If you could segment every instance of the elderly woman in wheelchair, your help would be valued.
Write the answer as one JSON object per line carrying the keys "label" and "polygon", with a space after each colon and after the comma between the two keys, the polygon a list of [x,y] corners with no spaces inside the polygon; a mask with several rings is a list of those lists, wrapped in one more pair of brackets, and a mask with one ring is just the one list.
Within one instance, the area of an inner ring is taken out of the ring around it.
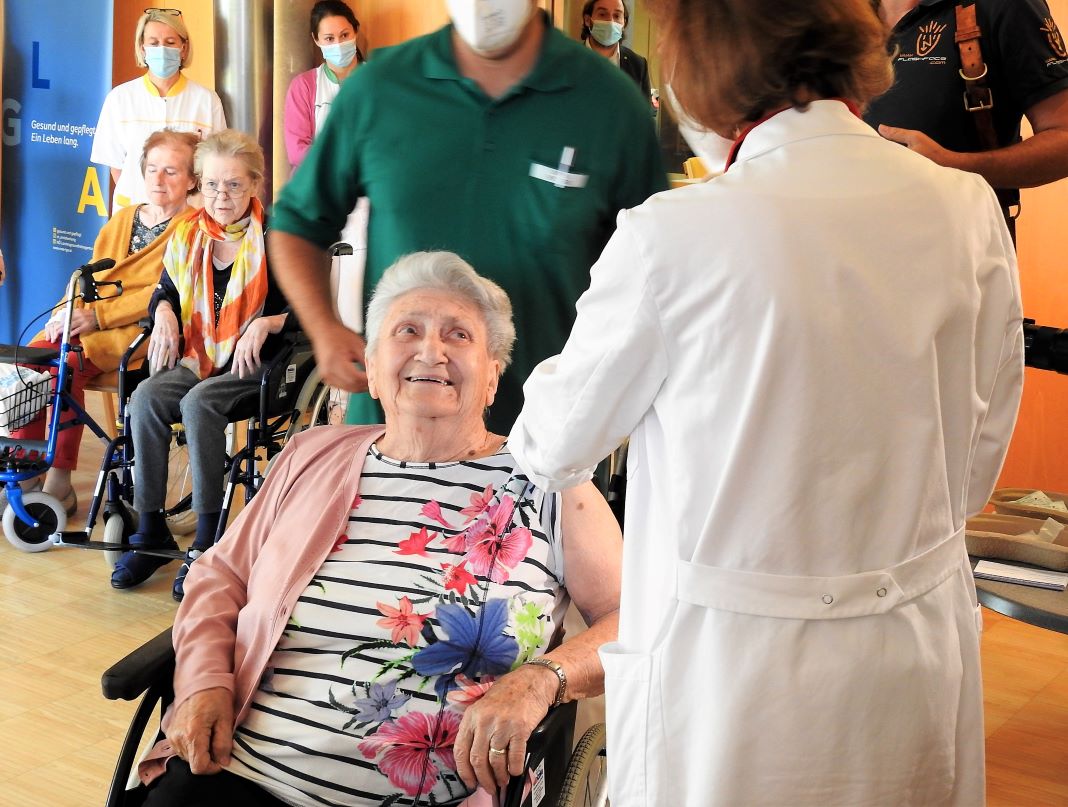
{"label": "elderly woman in wheelchair", "polygon": [[[227,130],[213,134],[196,147],[195,170],[206,207],[178,223],[163,256],[164,271],[148,308],[154,323],[147,356],[153,375],[136,388],[130,402],[131,428],[137,465],[134,505],[140,521],[129,543],[147,549],[178,549],[163,515],[172,424],[181,421],[187,435],[197,533],[174,583],[174,598],[181,600],[183,579],[191,562],[214,541],[222,507],[226,425],[232,414],[257,396],[264,362],[278,346],[270,337],[280,333],[286,321],[285,300],[271,278],[265,254],[263,208],[256,195],[265,170],[261,147],[245,133]],[[133,551],[122,555],[111,576],[112,587],[126,589],[142,583],[170,559]]]}
{"label": "elderly woman in wheelchair", "polygon": [[[166,737],[140,766],[149,805],[206,804],[458,804],[479,788],[483,799],[523,771],[526,738],[552,705],[601,693],[604,679],[596,648],[616,636],[622,536],[604,500],[590,482],[560,495],[538,490],[518,471],[503,437],[488,432],[483,421],[514,341],[510,304],[504,292],[451,253],[416,253],[387,270],[370,303],[367,319],[367,375],[370,392],[383,403],[386,426],[316,428],[298,435],[280,456],[263,487],[220,542],[192,566],[173,633],[176,652],[175,699],[163,722]],[[590,628],[558,645],[563,614],[572,598]]]}

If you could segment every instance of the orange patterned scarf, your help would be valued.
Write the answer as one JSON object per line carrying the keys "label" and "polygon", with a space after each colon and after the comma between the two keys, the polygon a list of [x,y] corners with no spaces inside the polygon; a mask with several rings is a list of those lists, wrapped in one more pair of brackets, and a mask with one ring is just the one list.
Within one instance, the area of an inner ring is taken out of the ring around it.
{"label": "orange patterned scarf", "polygon": [[[180,317],[185,345],[181,363],[202,379],[210,377],[228,363],[238,340],[248,325],[262,313],[267,294],[268,282],[263,230],[263,208],[258,199],[253,198],[249,217],[224,227],[202,209],[177,226],[168,246],[163,264],[180,295],[181,307]],[[217,324],[214,317],[213,248],[216,241],[241,241],[240,247],[234,261]]]}

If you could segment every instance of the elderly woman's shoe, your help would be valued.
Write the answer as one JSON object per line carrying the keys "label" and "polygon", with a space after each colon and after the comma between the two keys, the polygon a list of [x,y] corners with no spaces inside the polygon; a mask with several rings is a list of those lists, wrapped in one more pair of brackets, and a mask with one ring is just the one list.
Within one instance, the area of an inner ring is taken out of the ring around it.
{"label": "elderly woman's shoe", "polygon": [[[162,557],[127,550],[120,558],[114,568],[111,578],[112,587],[118,589],[128,589],[141,584],[147,580],[160,568],[171,562],[172,558]],[[169,534],[161,538],[147,538],[140,534],[136,533],[130,536],[129,544],[154,549],[180,550],[176,542]]]}
{"label": "elderly woman's shoe", "polygon": [[193,562],[199,558],[206,550],[205,548],[190,547],[186,552],[185,557],[172,585],[172,596],[174,600],[180,603],[184,597],[184,582],[186,577]]}

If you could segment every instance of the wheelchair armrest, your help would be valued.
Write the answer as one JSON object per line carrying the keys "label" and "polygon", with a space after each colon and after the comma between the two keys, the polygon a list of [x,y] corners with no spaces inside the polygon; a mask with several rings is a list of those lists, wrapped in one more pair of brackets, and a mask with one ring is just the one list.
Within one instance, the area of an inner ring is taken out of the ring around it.
{"label": "wheelchair armrest", "polygon": [[511,778],[501,807],[520,807],[523,803],[523,790],[529,771],[537,771],[542,764],[545,781],[546,804],[555,804],[562,785],[574,743],[574,731],[578,702],[572,701],[551,709],[532,732],[527,743],[527,772]]}
{"label": "wheelchair armrest", "polygon": [[163,680],[169,680],[173,675],[175,656],[172,642],[171,627],[132,652],[103,673],[101,683],[104,697],[110,700],[134,700],[155,684]]}

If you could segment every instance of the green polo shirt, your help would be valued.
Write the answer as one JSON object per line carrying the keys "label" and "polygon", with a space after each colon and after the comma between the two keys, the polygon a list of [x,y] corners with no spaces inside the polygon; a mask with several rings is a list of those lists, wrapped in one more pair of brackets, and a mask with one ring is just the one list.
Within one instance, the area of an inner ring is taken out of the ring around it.
{"label": "green polo shirt", "polygon": [[[434,33],[379,52],[344,82],[326,123],[275,206],[271,225],[326,248],[337,240],[347,215],[361,195],[370,198],[370,213],[364,304],[386,268],[402,255],[419,250],[449,250],[458,253],[480,273],[498,282],[511,297],[518,339],[490,415],[490,428],[505,434],[522,406],[522,382],[539,361],[562,350],[575,316],[575,302],[588,285],[589,271],[613,230],[617,211],[637,205],[666,186],[655,132],[644,100],[630,79],[609,62],[549,27],[535,69],[502,97],[494,100],[458,72],[451,43],[451,25]],[[349,422],[378,422],[382,415],[368,395],[360,395],[350,402]]]}

